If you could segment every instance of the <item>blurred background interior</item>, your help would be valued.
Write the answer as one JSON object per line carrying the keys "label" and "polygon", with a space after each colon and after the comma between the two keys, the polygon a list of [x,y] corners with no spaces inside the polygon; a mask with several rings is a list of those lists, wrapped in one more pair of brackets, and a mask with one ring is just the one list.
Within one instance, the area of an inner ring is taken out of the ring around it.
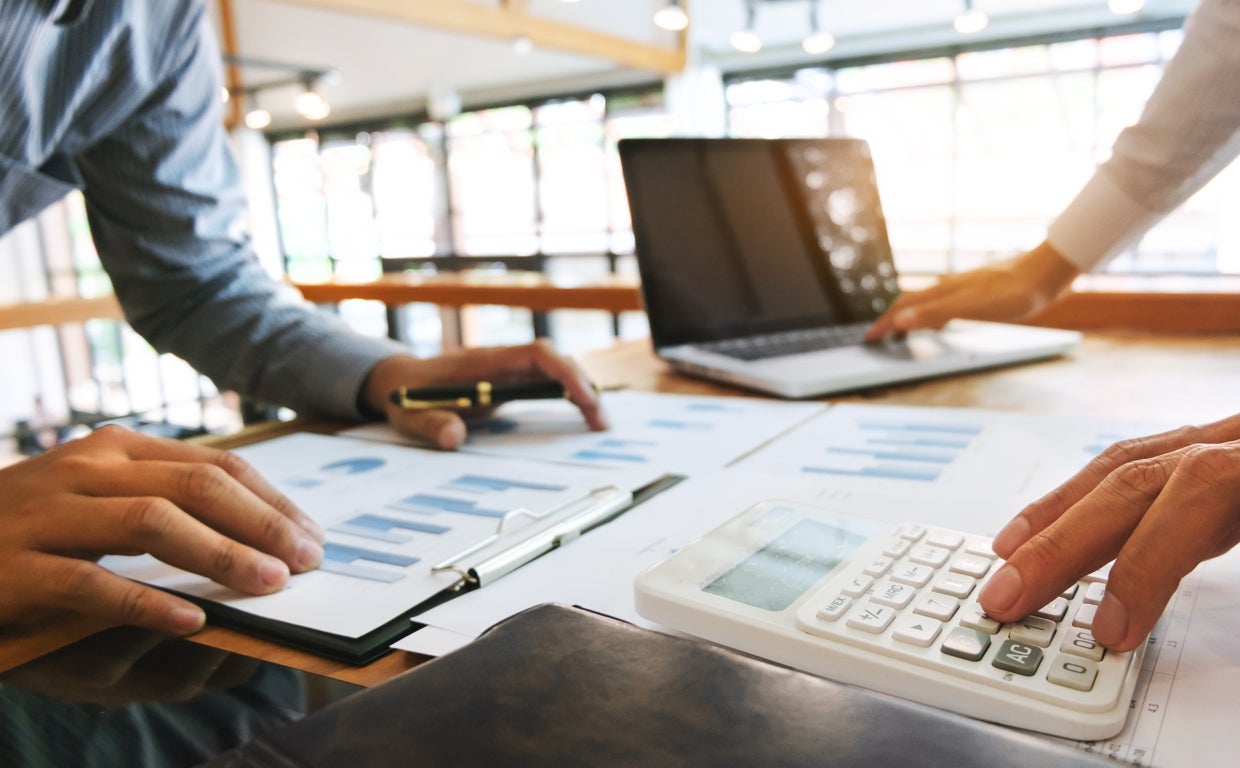
{"label": "blurred background interior", "polygon": [[[365,281],[397,273],[515,277],[535,272],[565,286],[636,278],[631,231],[615,147],[621,137],[687,135],[751,137],[855,136],[871,142],[897,266],[909,282],[971,267],[1031,248],[1137,113],[1181,39],[1180,29],[1192,0],[307,0],[211,0],[224,74],[223,111],[247,180],[256,252],[272,272],[296,283]],[[80,196],[74,194],[0,240],[0,355],[14,363],[0,382],[0,451],[8,460],[40,450],[104,420],[118,419],[169,435],[230,431],[270,410],[247,408],[174,357],[158,355],[122,322],[93,248]],[[538,312],[510,306],[451,307],[348,299],[329,305],[365,334],[393,334],[425,356],[459,345],[509,344],[547,336],[562,352],[575,353],[647,334],[642,312],[572,309]],[[1105,274],[1084,279],[1092,291],[1217,291],[1240,275],[1240,217],[1222,215],[1240,209],[1240,167],[1231,167],[1108,267]]]}

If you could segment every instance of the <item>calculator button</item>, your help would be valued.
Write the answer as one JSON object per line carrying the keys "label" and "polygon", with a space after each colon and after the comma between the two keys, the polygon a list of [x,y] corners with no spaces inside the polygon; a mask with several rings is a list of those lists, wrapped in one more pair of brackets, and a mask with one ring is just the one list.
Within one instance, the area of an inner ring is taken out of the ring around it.
{"label": "calculator button", "polygon": [[889,558],[883,557],[878,557],[871,561],[863,570],[868,575],[877,577],[883,575],[891,566],[893,561]]}
{"label": "calculator button", "polygon": [[875,634],[882,632],[890,625],[896,613],[895,609],[878,605],[871,602],[866,602],[850,615],[847,621],[847,625],[852,628]]}
{"label": "calculator button", "polygon": [[1072,621],[1073,627],[1088,629],[1092,629],[1092,626],[1097,607],[1096,605],[1085,604],[1080,607],[1077,612]]}
{"label": "calculator button", "polygon": [[876,585],[870,595],[870,599],[877,603],[899,609],[905,608],[911,601],[916,593],[915,589],[907,585],[891,581],[883,581]]}
{"label": "calculator button", "polygon": [[852,605],[852,600],[848,597],[840,595],[835,597],[829,602],[817,610],[816,617],[824,621],[835,621],[847,612],[848,608]]}
{"label": "calculator button", "polygon": [[1098,674],[1097,665],[1092,661],[1074,656],[1060,655],[1055,661],[1048,672],[1047,679],[1052,683],[1082,691],[1091,691]]}
{"label": "calculator button", "polygon": [[1084,629],[1068,629],[1059,648],[1066,653],[1098,662],[1105,656],[1105,650],[1093,637],[1091,631]]}
{"label": "calculator button", "polygon": [[912,542],[918,541],[927,534],[927,530],[924,526],[918,525],[906,525],[901,527],[899,534],[902,538],[907,539]]}
{"label": "calculator button", "polygon": [[1029,616],[1022,620],[1011,625],[1009,635],[1012,640],[1037,646],[1043,648],[1048,647],[1055,633],[1056,624],[1049,620],[1033,616]]}
{"label": "calculator button", "polygon": [[903,616],[894,624],[893,638],[898,641],[922,647],[928,647],[940,634],[943,624],[938,621],[929,618],[910,616]]}
{"label": "calculator button", "polygon": [[1108,564],[1094,572],[1083,577],[1081,580],[1085,582],[1105,582],[1108,580],[1111,567],[1111,563]]}
{"label": "calculator button", "polygon": [[962,627],[956,627],[950,631],[941,646],[942,653],[971,661],[979,661],[990,646],[990,639],[988,635],[978,631]]}
{"label": "calculator button", "polygon": [[940,547],[926,545],[915,548],[910,554],[908,558],[914,562],[931,566],[936,568],[943,565],[950,555],[950,551]]}
{"label": "calculator button", "polygon": [[950,567],[951,571],[976,578],[980,578],[986,574],[992,562],[984,558],[972,555],[965,555],[955,560]]}
{"label": "calculator button", "polygon": [[1100,603],[1105,593],[1106,584],[1103,582],[1093,582],[1088,584],[1083,599],[1084,603],[1096,605]]}
{"label": "calculator button", "polygon": [[933,594],[929,594],[920,599],[914,608],[914,613],[944,621],[951,619],[959,609],[959,601],[953,598]]}
{"label": "calculator button", "polygon": [[1039,610],[1035,611],[1033,615],[1042,618],[1057,622],[1062,621],[1066,614],[1069,606],[1068,601],[1061,597],[1055,599]]}
{"label": "calculator button", "polygon": [[954,550],[960,547],[964,541],[964,537],[957,533],[941,531],[932,535],[928,538],[926,543],[933,546],[945,548],[949,550]]}
{"label": "calculator button", "polygon": [[912,542],[907,539],[901,538],[895,538],[888,542],[883,551],[883,555],[898,559],[908,552],[912,546]]}
{"label": "calculator button", "polygon": [[1025,676],[1033,676],[1042,660],[1043,654],[1041,648],[1009,639],[1003,642],[992,661],[992,665],[996,668]]}
{"label": "calculator button", "polygon": [[933,587],[933,591],[959,598],[966,598],[971,594],[977,583],[974,579],[955,574],[948,574],[936,581]]}
{"label": "calculator button", "polygon": [[973,540],[968,543],[965,548],[965,553],[976,557],[980,557],[990,561],[994,560],[996,556],[993,550],[991,542],[983,540]]}
{"label": "calculator button", "polygon": [[935,574],[934,569],[925,566],[903,563],[892,571],[890,578],[895,581],[919,588],[925,586]]}
{"label": "calculator button", "polygon": [[1062,592],[1060,596],[1066,599],[1072,599],[1076,594],[1078,590],[1078,584],[1073,584],[1067,588]]}
{"label": "calculator button", "polygon": [[988,616],[982,611],[980,607],[975,604],[965,609],[960,620],[961,626],[983,632],[989,635],[993,635],[997,633],[1002,625],[1002,623]]}
{"label": "calculator button", "polygon": [[873,584],[874,580],[870,577],[862,574],[853,577],[840,589],[841,593],[849,597],[856,598],[863,597]]}

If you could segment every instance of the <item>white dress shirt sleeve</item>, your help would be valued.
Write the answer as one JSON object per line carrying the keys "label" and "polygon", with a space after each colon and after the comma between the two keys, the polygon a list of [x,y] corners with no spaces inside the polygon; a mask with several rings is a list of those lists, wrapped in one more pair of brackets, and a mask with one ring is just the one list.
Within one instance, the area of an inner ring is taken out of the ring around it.
{"label": "white dress shirt sleeve", "polygon": [[1184,202],[1240,154],[1240,0],[1203,0],[1185,24],[1183,42],[1147,103],[1138,121],[1120,134],[1113,147],[1112,154],[1048,230],[1048,242],[1066,258],[1086,272],[1125,250],[1172,210]]}

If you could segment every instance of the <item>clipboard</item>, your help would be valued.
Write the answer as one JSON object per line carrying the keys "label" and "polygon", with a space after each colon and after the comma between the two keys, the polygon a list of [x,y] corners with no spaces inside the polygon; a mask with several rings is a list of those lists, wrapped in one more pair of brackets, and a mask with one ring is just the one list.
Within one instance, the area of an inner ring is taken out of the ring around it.
{"label": "clipboard", "polygon": [[353,638],[259,616],[218,602],[178,593],[203,608],[211,622],[237,629],[262,638],[354,665],[366,664],[388,653],[392,643],[424,626],[416,621],[417,615],[468,591],[479,589],[547,553],[604,524],[683,480],[685,476],[667,474],[631,492],[614,486],[596,488],[584,496],[537,515],[520,509],[509,512],[500,522],[492,537],[431,567],[458,575],[457,580],[437,594],[403,612],[364,635]]}
{"label": "clipboard", "polygon": [[148,557],[106,557],[101,563],[120,575],[176,594],[201,606],[212,623],[352,664],[364,664],[386,653],[393,642],[421,627],[415,616],[468,590],[478,589],[586,533],[670,485],[671,478],[653,473],[638,477],[527,462],[437,452],[333,436],[299,434],[281,437],[241,449],[256,468],[303,495],[296,501],[330,531],[323,565],[280,592],[262,597],[244,595]]}

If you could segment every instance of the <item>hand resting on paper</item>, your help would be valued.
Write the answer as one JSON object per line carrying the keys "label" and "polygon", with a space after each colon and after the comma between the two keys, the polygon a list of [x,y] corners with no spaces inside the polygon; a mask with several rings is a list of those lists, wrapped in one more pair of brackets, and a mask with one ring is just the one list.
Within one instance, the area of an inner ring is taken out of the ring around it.
{"label": "hand resting on paper", "polygon": [[35,617],[44,610],[61,609],[174,634],[194,633],[204,625],[203,611],[188,601],[118,576],[95,563],[103,555],[148,553],[176,567],[199,573],[227,586],[253,594],[271,593],[283,587],[291,574],[315,568],[322,559],[323,530],[236,455],[208,447],[148,436],[113,425],[0,470],[0,532],[0,626]]}
{"label": "hand resting on paper", "polygon": [[441,449],[452,450],[463,444],[466,437],[466,421],[484,417],[490,409],[452,410],[448,409],[404,410],[390,402],[389,394],[401,387],[422,387],[473,382],[479,380],[512,381],[553,380],[561,383],[591,429],[603,430],[607,424],[597,393],[573,361],[556,353],[547,342],[537,341],[526,345],[470,349],[426,359],[398,356],[385,359],[374,367],[363,386],[362,398],[368,410],[385,415],[396,430],[406,435],[428,441]]}
{"label": "hand resting on paper", "polygon": [[1239,414],[1216,422],[1115,443],[1057,489],[1022,510],[994,539],[994,552],[1007,560],[982,590],[978,600],[987,614],[1002,621],[1016,621],[1047,603],[1081,577],[1114,560],[1104,597],[1098,607],[1092,631],[1096,641],[1117,652],[1135,649],[1151,631],[1182,578],[1203,561],[1221,555],[1240,542],[1240,418]]}

